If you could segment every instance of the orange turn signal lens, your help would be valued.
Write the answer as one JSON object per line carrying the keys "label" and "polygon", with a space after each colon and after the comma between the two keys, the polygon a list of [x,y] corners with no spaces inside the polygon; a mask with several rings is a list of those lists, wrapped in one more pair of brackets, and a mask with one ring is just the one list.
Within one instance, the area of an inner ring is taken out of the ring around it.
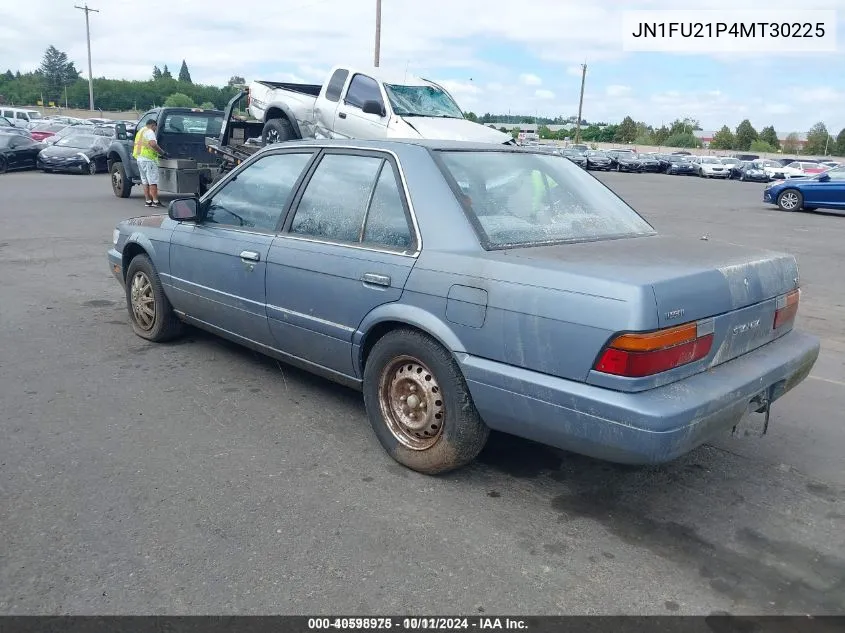
{"label": "orange turn signal lens", "polygon": [[610,343],[610,347],[620,350],[636,352],[644,352],[653,351],[693,341],[697,338],[698,325],[694,322],[658,331],[646,333],[632,333],[620,335]]}

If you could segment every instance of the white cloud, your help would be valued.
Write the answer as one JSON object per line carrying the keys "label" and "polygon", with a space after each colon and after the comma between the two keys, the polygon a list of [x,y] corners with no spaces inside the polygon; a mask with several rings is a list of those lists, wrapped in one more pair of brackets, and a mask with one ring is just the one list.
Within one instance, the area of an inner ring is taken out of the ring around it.
{"label": "white cloud", "polygon": [[627,96],[632,92],[632,88],[630,86],[614,84],[615,85],[609,85],[604,89],[608,97],[616,98],[620,97]]}
{"label": "white cloud", "polygon": [[520,81],[524,84],[528,86],[536,86],[542,84],[542,79],[534,74],[529,73],[525,73],[520,75]]}
{"label": "white cloud", "polygon": [[[821,118],[837,129],[845,123],[840,105],[845,99],[845,84],[823,78],[821,70],[830,70],[835,55],[818,65],[809,57],[802,73],[788,79],[820,86],[817,90],[782,94],[781,90],[762,96],[741,96],[730,86],[743,84],[736,77],[766,77],[781,60],[780,54],[735,58],[715,72],[695,67],[697,55],[681,59],[702,89],[684,93],[672,85],[648,98],[648,88],[638,83],[636,74],[648,75],[648,65],[623,66],[633,59],[621,50],[621,4],[618,0],[593,0],[589,4],[557,0],[532,0],[529,7],[502,0],[392,0],[383,4],[381,64],[448,83],[462,107],[491,112],[518,112],[568,116],[576,113],[582,62],[589,65],[585,111],[587,119],[619,120],[627,114],[655,123],[687,115],[702,119],[702,125],[715,127],[751,115],[802,128]],[[95,77],[149,78],[153,65],[167,65],[175,73],[185,58],[195,82],[224,84],[230,76],[319,83],[334,64],[368,67],[373,63],[374,10],[371,4],[338,0],[301,0],[260,3],[259,13],[227,0],[144,0],[108,0],[91,17],[92,51]],[[52,44],[67,53],[78,69],[87,69],[83,12],[55,0],[28,0],[23,11],[14,3],[0,3],[0,60],[14,71],[36,69],[47,46]],[[522,65],[481,58],[481,51],[494,42],[521,52],[515,59],[533,55],[537,61]],[[155,44],[138,35],[139,8],[154,17]],[[841,8],[842,0],[802,0],[801,9]],[[759,0],[767,11],[794,7],[794,0]],[[721,11],[737,9],[736,0],[708,0],[707,8]],[[637,8],[677,9],[677,2],[650,0]],[[791,112],[781,109],[784,103],[802,104]],[[520,84],[520,75],[529,73],[535,80]],[[632,87],[629,93],[614,92],[623,84]],[[543,60],[554,63],[554,71],[544,67]],[[631,94],[645,95],[633,101]]]}
{"label": "white cloud", "polygon": [[554,99],[555,97],[555,93],[549,90],[545,89],[537,89],[534,94],[537,98],[545,100]]}

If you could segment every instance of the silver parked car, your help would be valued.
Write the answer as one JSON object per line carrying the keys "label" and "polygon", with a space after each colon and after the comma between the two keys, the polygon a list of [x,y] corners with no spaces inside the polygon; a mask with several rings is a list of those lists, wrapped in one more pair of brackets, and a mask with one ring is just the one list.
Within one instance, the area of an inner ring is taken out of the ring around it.
{"label": "silver parked car", "polygon": [[173,200],[168,214],[133,218],[118,224],[108,257],[113,274],[124,287],[132,329],[145,340],[164,341],[180,335],[184,324],[195,325],[268,355],[362,390],[372,428],[387,452],[400,463],[423,473],[438,473],[462,466],[478,456],[491,428],[608,460],[642,464],[671,460],[769,406],[808,375],[819,353],[819,340],[793,328],[799,297],[797,264],[792,256],[716,242],[662,236],[606,186],[565,157],[501,145],[434,141],[323,140],[274,144],[259,151],[200,197]]}

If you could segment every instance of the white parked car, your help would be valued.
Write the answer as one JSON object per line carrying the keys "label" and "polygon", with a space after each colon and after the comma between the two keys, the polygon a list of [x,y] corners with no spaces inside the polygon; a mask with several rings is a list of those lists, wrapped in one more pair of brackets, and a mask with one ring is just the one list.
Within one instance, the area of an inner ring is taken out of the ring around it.
{"label": "white parked car", "polygon": [[731,172],[731,167],[723,163],[720,158],[709,156],[701,156],[696,158],[695,162],[696,166],[696,171],[699,176],[705,178],[728,178]]}
{"label": "white parked car", "polygon": [[249,88],[249,113],[263,123],[262,139],[265,144],[297,139],[355,138],[360,139],[416,138],[475,141],[502,144],[516,144],[511,135],[464,118],[461,108],[445,88],[431,81],[400,72],[393,74],[381,68],[356,69],[339,65],[330,71],[323,84],[282,83],[267,81],[253,81]]}

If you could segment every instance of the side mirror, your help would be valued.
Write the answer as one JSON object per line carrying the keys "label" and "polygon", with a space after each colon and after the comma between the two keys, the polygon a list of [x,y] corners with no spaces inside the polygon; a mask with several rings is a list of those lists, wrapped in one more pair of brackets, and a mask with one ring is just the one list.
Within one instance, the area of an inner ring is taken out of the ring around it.
{"label": "side mirror", "polygon": [[378,101],[374,100],[368,100],[363,103],[362,110],[364,113],[377,115],[381,117],[385,117],[385,109],[383,104]]}
{"label": "side mirror", "polygon": [[192,197],[190,198],[181,198],[173,200],[168,207],[168,214],[171,219],[179,222],[192,221],[196,222],[199,218],[199,199]]}
{"label": "side mirror", "polygon": [[825,182],[830,180],[830,175],[826,173],[820,173],[817,179],[818,179],[819,182]]}
{"label": "side mirror", "polygon": [[124,123],[117,123],[115,126],[115,133],[116,139],[121,140],[126,140],[128,137],[126,126]]}

